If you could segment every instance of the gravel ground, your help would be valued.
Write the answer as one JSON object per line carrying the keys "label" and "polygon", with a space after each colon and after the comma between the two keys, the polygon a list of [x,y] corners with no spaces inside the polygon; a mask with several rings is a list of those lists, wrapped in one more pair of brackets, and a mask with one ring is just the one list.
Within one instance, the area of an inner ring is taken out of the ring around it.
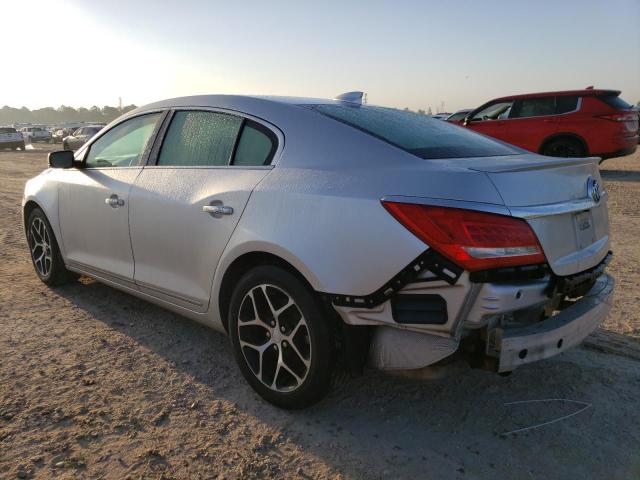
{"label": "gravel ground", "polygon": [[[226,337],[166,311],[88,279],[54,290],[41,285],[32,270],[20,224],[20,200],[25,180],[43,170],[50,145],[23,152],[0,152],[0,435],[0,478],[336,478],[528,478],[592,478],[625,479],[640,478],[640,352],[640,263],[640,154],[606,162],[602,172],[609,193],[615,260],[610,268],[617,280],[616,307],[604,326],[586,345],[549,360],[525,367],[507,378],[462,367],[441,379],[413,381],[371,372],[360,378],[341,380],[327,399],[311,409],[292,413],[279,410],[261,401],[248,387],[235,366]],[[562,421],[522,433],[503,435],[512,430],[538,424],[578,411],[586,405],[588,409]],[[553,401],[506,405],[510,401],[568,399],[585,404]]]}

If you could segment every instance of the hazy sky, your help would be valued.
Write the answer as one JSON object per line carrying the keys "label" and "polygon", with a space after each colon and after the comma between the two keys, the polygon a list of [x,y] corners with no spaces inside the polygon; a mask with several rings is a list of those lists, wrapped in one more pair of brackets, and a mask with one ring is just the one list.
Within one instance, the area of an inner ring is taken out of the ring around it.
{"label": "hazy sky", "polygon": [[505,1],[305,1],[103,0],[0,0],[2,60],[0,72],[0,104],[20,107],[117,105],[118,99],[139,105],[164,98],[203,93],[264,94],[331,97],[348,90],[365,90],[371,103],[401,107],[438,109],[443,101],[447,111],[475,106],[493,97],[525,92],[581,88],[591,85],[622,90],[622,97],[633,104],[640,100],[640,0]]}

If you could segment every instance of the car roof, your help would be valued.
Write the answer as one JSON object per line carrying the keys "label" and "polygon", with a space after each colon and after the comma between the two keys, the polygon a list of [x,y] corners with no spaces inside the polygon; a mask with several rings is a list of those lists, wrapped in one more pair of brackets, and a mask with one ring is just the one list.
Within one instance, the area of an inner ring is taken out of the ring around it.
{"label": "car roof", "polygon": [[608,95],[618,95],[622,92],[618,90],[600,89],[583,89],[579,90],[556,91],[533,93],[514,95],[496,98],[490,101],[492,102],[497,101],[505,101],[518,99],[534,98],[556,96],[585,96]]}

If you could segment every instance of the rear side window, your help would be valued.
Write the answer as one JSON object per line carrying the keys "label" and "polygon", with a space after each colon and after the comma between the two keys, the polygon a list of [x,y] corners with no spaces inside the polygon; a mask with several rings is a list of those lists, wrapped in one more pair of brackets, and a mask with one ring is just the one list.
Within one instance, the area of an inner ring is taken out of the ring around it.
{"label": "rear side window", "polygon": [[308,107],[322,114],[360,130],[424,159],[434,159],[491,156],[514,155],[520,153],[516,149],[500,142],[447,122],[431,118],[425,115],[388,108],[363,105],[333,104],[322,104]]}
{"label": "rear side window", "polygon": [[511,113],[510,118],[521,118],[554,115],[556,112],[555,97],[541,97],[539,98],[530,98],[517,100]]}
{"label": "rear side window", "polygon": [[601,95],[597,96],[598,99],[606,104],[611,107],[618,110],[627,110],[632,108],[630,104],[629,104],[617,96],[619,95],[613,94],[609,95]]}
{"label": "rear side window", "polygon": [[255,166],[268,165],[271,161],[276,149],[276,141],[273,134],[264,127],[252,121],[247,121],[243,129],[235,152],[233,164],[241,166]]}
{"label": "rear side window", "polygon": [[230,163],[234,145],[242,123],[242,119],[232,115],[214,112],[200,111],[179,111],[174,115],[164,140],[157,164],[163,166],[222,166]]}

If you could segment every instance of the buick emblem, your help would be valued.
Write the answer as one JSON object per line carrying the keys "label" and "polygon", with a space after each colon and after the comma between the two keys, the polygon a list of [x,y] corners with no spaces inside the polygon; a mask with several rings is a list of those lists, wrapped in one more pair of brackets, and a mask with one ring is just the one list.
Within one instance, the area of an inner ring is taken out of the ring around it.
{"label": "buick emblem", "polygon": [[601,194],[600,186],[598,180],[594,179],[593,177],[589,177],[587,184],[587,195],[596,203],[600,202]]}

